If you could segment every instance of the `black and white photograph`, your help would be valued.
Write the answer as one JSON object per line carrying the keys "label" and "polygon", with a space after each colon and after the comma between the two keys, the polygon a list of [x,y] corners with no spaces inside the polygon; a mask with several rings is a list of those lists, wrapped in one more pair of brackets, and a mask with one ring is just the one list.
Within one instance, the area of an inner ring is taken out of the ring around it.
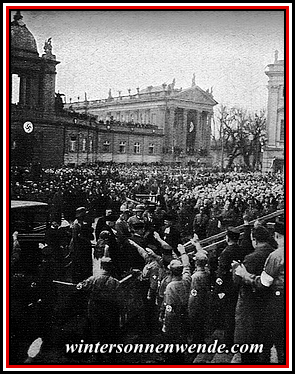
{"label": "black and white photograph", "polygon": [[6,369],[51,368],[179,368],[195,370],[199,368],[289,368],[289,307],[290,303],[289,234],[290,130],[290,71],[289,18],[290,4],[215,6],[211,4],[92,4],[14,4],[6,4],[6,89],[4,122],[6,145],[6,199],[7,203],[5,287],[6,291]]}

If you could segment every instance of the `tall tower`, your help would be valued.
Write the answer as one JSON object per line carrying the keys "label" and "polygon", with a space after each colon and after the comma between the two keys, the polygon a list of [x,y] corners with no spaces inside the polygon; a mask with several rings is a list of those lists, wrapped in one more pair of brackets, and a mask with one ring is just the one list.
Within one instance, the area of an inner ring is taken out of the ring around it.
{"label": "tall tower", "polygon": [[264,73],[269,77],[268,86],[268,98],[266,130],[267,132],[267,142],[263,152],[263,159],[262,170],[265,172],[271,171],[275,172],[279,170],[282,172],[284,171],[284,156],[285,134],[285,125],[284,102],[285,98],[284,75],[284,60],[278,60],[278,51],[275,51],[275,58],[273,63],[267,66],[268,70]]}
{"label": "tall tower", "polygon": [[10,26],[10,53],[9,57],[10,67],[10,128],[11,150],[11,160],[12,164],[19,165],[40,164],[45,165],[57,165],[63,163],[63,127],[60,120],[57,116],[56,109],[55,84],[56,76],[56,66],[58,62],[52,52],[51,38],[47,39],[44,46],[44,53],[40,57],[38,52],[36,40],[23,21],[23,17],[19,11],[17,11]]}
{"label": "tall tower", "polygon": [[17,76],[19,83],[19,94],[18,103],[20,107],[24,107],[28,109],[40,110],[53,113],[55,105],[55,85],[56,65],[59,63],[56,58],[52,53],[51,39],[45,40],[44,53],[41,58],[39,56],[35,39],[24,23],[20,11],[17,11],[11,24],[10,65],[10,77]]}

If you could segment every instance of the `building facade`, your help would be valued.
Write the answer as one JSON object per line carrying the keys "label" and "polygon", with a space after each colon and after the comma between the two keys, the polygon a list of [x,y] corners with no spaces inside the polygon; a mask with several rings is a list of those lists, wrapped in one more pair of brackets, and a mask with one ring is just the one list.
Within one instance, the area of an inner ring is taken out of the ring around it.
{"label": "building facade", "polygon": [[269,77],[268,86],[268,95],[267,118],[266,127],[267,137],[267,141],[263,151],[263,157],[262,170],[265,172],[275,172],[279,171],[284,172],[284,160],[285,138],[285,103],[284,60],[278,60],[278,50],[275,53],[275,59],[273,63],[268,65],[268,70],[264,73]]}
{"label": "building facade", "polygon": [[[193,78],[191,87],[183,90],[175,87],[175,80],[170,84],[163,84],[159,86],[150,86],[141,90],[137,87],[137,92],[133,94],[128,89],[128,95],[122,95],[120,90],[118,96],[113,97],[110,90],[107,99],[88,101],[85,93],[85,101],[67,103],[64,107],[80,114],[92,114],[100,124],[108,124],[114,134],[108,136],[108,140],[114,147],[112,154],[113,159],[119,162],[127,159],[127,155],[131,154],[135,143],[139,143],[139,147],[143,148],[144,160],[149,161],[149,155],[153,143],[160,155],[160,161],[169,162],[187,162],[191,160],[210,160],[211,119],[213,115],[213,108],[217,103],[213,98],[212,92],[202,90],[195,83]],[[148,129],[156,129],[163,134],[163,140],[155,144],[148,139],[133,136],[127,140],[118,131],[125,126],[136,131],[144,132]],[[127,148],[125,157],[117,153],[121,143],[125,143]],[[130,159],[141,160],[134,156]]]}
{"label": "building facade", "polygon": [[44,167],[57,167],[63,165],[77,165],[94,163],[104,161],[122,163],[146,163],[202,161],[210,164],[211,118],[213,114],[213,108],[216,103],[211,92],[203,90],[196,85],[194,76],[191,87],[183,90],[175,88],[175,79],[170,85],[150,86],[133,94],[128,89],[128,95],[113,97],[110,90],[108,99],[88,101],[85,94],[85,101],[72,103],[63,103],[63,95],[55,92],[56,67],[60,63],[52,52],[51,37],[45,42],[43,55],[39,56],[35,39],[24,23],[22,15],[17,11],[11,24],[10,47],[10,115],[9,119],[11,148],[10,155],[11,165],[39,164]]}

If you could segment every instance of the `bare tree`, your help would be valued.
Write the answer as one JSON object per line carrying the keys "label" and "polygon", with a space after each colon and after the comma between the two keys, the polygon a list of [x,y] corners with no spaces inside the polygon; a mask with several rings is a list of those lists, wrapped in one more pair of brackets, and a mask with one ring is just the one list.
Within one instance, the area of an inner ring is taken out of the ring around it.
{"label": "bare tree", "polygon": [[[242,156],[245,166],[250,169],[254,169],[259,165],[261,148],[264,140],[265,132],[265,126],[266,120],[264,111],[260,111],[260,113],[250,114],[245,110],[240,108],[228,108],[225,106],[221,105],[217,119],[219,126],[217,126],[217,133],[219,136],[221,148],[221,164],[223,169],[223,162],[224,154],[226,154],[228,162],[226,168],[230,169],[234,161],[238,156]],[[218,139],[213,136],[213,143],[216,147],[218,143]]]}

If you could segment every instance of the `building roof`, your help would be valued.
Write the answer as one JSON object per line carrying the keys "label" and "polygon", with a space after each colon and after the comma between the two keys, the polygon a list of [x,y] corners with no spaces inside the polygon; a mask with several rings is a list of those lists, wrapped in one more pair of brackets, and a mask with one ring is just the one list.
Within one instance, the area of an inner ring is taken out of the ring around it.
{"label": "building roof", "polygon": [[37,45],[36,41],[33,35],[28,29],[22,20],[22,16],[18,10],[17,12],[14,16],[14,20],[11,23],[11,50],[22,50],[22,51],[31,53],[38,54]]}

